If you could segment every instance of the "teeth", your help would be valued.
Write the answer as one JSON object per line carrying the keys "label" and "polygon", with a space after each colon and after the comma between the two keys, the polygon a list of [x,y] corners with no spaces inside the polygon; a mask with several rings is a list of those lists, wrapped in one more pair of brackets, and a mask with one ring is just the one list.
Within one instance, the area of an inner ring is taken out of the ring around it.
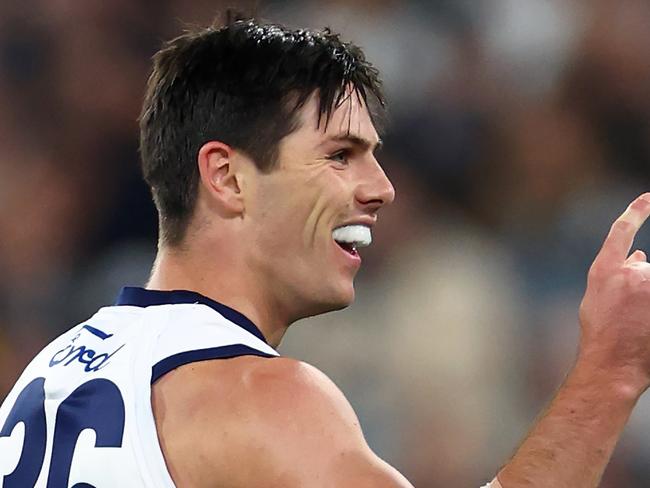
{"label": "teeth", "polygon": [[370,228],[364,225],[348,225],[346,226],[338,227],[331,233],[334,240],[340,243],[352,244],[355,249],[358,247],[365,247],[370,245],[372,241],[372,237]]}

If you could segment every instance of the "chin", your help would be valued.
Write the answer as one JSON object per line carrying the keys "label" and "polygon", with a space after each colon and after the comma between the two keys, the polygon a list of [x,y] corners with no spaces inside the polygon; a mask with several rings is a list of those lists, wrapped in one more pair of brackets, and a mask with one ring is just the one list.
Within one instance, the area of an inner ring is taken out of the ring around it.
{"label": "chin", "polygon": [[353,285],[346,288],[340,288],[336,290],[329,290],[329,292],[321,291],[311,296],[320,299],[316,302],[312,302],[308,316],[313,316],[344,309],[353,303],[355,296],[355,291]]}
{"label": "chin", "polygon": [[332,293],[329,300],[323,304],[326,309],[323,313],[339,310],[346,308],[351,305],[354,301],[355,297],[355,292],[354,287],[351,283],[350,286],[343,289],[337,290],[337,293]]}

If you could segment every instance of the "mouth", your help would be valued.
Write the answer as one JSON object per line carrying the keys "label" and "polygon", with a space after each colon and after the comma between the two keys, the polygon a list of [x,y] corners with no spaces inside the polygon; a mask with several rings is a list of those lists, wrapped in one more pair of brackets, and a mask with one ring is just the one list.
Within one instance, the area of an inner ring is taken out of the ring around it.
{"label": "mouth", "polygon": [[335,241],[338,246],[344,251],[351,255],[358,258],[359,254],[355,245],[351,243],[349,243],[339,242]]}
{"label": "mouth", "polygon": [[372,241],[371,231],[369,226],[361,224],[351,224],[349,225],[345,225],[335,228],[332,232],[332,238],[342,250],[351,256],[358,259],[359,257],[358,248],[369,246]]}

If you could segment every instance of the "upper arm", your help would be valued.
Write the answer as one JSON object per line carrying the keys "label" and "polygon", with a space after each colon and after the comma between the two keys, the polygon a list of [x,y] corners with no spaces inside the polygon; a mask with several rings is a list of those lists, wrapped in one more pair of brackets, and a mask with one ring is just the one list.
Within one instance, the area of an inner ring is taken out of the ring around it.
{"label": "upper arm", "polygon": [[339,389],[322,373],[315,368],[300,362],[283,358],[268,360],[252,360],[242,371],[239,380],[225,390],[221,385],[201,393],[202,400],[195,404],[189,427],[182,435],[198,441],[193,451],[194,459],[182,469],[207,470],[198,486],[219,486],[238,487],[250,486],[285,487],[348,487],[403,488],[412,486],[404,477],[374,454],[365,441],[357,418],[351,406]]}

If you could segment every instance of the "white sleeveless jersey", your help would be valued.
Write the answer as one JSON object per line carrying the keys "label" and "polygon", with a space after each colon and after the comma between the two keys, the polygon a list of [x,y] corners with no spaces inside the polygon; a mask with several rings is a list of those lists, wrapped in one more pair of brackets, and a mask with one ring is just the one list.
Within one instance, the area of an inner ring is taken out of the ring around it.
{"label": "white sleeveless jersey", "polygon": [[151,384],[176,367],[196,361],[250,355],[274,357],[279,354],[266,343],[262,334],[252,322],[238,312],[196,293],[185,291],[164,292],[125,287],[115,306],[100,309],[91,319],[76,326],[45,347],[28,366],[0,408],[0,488],[129,488],[134,487],[173,488],[174,484],[167,470],[158,439],[151,404]]}

